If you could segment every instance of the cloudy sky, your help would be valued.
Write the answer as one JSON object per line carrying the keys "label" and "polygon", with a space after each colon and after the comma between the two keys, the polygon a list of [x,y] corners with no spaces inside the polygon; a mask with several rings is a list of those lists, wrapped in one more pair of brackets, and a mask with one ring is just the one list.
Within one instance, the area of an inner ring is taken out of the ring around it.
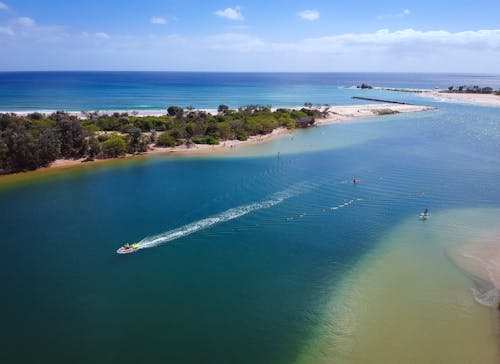
{"label": "cloudy sky", "polygon": [[0,0],[0,71],[25,70],[151,70],[196,71],[373,71],[500,73],[500,0],[456,0],[452,1],[408,0],[395,1],[383,0],[322,0],[314,1],[272,0],[244,0],[240,1],[198,0]]}

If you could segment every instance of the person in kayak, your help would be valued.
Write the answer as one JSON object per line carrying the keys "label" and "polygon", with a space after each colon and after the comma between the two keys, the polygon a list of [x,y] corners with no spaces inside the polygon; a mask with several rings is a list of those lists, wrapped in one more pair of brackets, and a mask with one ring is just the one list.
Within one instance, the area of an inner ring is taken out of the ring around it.
{"label": "person in kayak", "polygon": [[427,216],[429,211],[430,210],[426,207],[423,213],[423,216]]}

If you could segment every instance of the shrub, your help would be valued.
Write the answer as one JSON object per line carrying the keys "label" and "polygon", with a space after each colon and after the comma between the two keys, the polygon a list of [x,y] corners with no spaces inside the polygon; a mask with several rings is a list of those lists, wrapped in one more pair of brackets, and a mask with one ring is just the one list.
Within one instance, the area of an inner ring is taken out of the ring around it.
{"label": "shrub", "polygon": [[115,136],[105,141],[101,144],[101,149],[105,157],[114,157],[123,156],[125,153],[127,147],[126,143],[122,137],[118,136]]}
{"label": "shrub", "polygon": [[194,143],[199,144],[218,145],[219,143],[219,141],[212,136],[196,136],[192,138],[192,139]]}
{"label": "shrub", "polygon": [[177,146],[179,144],[178,143],[177,139],[173,137],[170,133],[166,132],[164,132],[158,137],[156,145],[158,146],[173,147]]}
{"label": "shrub", "polygon": [[236,138],[240,141],[246,141],[248,139],[247,134],[244,130],[239,130],[236,135]]}
{"label": "shrub", "polygon": [[377,109],[379,110],[375,110],[376,114],[381,116],[384,115],[388,115],[395,114],[399,113],[399,111],[390,109]]}

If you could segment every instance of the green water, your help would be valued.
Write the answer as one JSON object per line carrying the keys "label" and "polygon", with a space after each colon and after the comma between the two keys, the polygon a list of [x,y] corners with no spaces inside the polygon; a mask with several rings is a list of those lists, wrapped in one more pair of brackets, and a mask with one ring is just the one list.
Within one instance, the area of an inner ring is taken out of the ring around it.
{"label": "green water", "polygon": [[[441,228],[452,222],[455,211],[471,211],[469,219],[457,218],[455,222],[473,235],[482,220],[492,225],[497,220],[485,219],[485,211],[496,217],[500,206],[500,129],[498,109],[440,104],[440,111],[402,115],[302,130],[271,143],[253,146],[229,156],[206,158],[156,158],[96,168],[88,168],[0,190],[2,306],[3,319],[0,334],[0,359],[1,363],[66,362],[174,363],[417,362],[496,362],[498,312],[476,302],[471,290],[474,282],[447,258],[444,247],[452,243],[449,233],[463,230]],[[156,242],[134,254],[121,257],[114,252],[123,242]],[[428,205],[433,217],[424,223],[416,217]],[[362,184],[349,183],[354,176],[361,178]]]}
{"label": "green water", "polygon": [[433,215],[427,222],[417,223],[417,217],[411,218],[398,225],[383,238],[377,250],[365,256],[346,279],[325,308],[325,321],[318,327],[318,331],[304,351],[299,362],[330,362],[349,363],[384,363],[388,362],[407,363],[441,363],[445,362],[462,363],[499,363],[500,357],[498,315],[496,310],[478,304],[471,291],[474,282],[457,268],[449,258],[447,250],[461,245],[480,235],[500,219],[500,209],[472,209],[447,210]]}

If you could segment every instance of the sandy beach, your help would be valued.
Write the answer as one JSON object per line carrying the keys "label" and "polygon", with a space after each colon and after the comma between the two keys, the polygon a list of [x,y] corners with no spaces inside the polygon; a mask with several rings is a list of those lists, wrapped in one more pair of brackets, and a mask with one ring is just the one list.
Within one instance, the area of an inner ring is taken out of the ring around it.
{"label": "sandy beach", "polygon": [[477,242],[472,242],[450,250],[449,254],[453,261],[461,268],[474,277],[492,285],[496,289],[500,291],[500,236],[496,233],[494,234],[489,234],[489,238],[484,238]]}
{"label": "sandy beach", "polygon": [[452,102],[472,104],[487,106],[495,106],[500,107],[500,96],[493,94],[486,94],[464,93],[450,93],[437,91],[433,90],[434,91],[424,91],[420,94],[425,97],[430,97],[440,101],[448,102]]}
{"label": "sandy beach", "polygon": [[398,113],[420,112],[423,111],[434,110],[435,108],[427,106],[404,104],[379,103],[377,104],[357,105],[341,106],[335,106],[331,107],[328,117],[316,120],[316,125],[323,125],[355,119],[368,117],[383,116],[378,113],[383,110],[392,110]]}

